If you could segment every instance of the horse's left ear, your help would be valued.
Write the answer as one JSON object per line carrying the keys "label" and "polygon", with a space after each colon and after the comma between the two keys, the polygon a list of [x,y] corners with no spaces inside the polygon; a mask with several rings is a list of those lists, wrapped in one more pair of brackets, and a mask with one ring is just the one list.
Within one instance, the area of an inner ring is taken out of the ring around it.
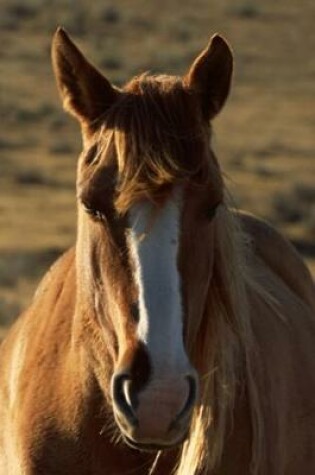
{"label": "horse's left ear", "polygon": [[67,34],[62,28],[58,28],[54,36],[52,44],[52,63],[58,87],[63,103],[64,108],[79,120],[84,127],[92,127],[94,121],[104,113],[116,100],[119,94],[118,90],[114,88],[106,78],[92,65],[87,60],[71,40]]}
{"label": "horse's left ear", "polygon": [[229,93],[233,68],[233,57],[231,49],[225,40],[220,36],[216,34],[211,39],[205,50],[196,58],[184,80],[185,84],[196,93],[197,93],[203,115],[206,120],[210,120],[219,113],[224,104]]}

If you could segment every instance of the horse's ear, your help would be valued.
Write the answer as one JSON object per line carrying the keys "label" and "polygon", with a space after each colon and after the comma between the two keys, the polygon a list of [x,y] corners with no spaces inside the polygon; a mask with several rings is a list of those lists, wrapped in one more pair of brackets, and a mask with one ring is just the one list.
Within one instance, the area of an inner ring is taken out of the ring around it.
{"label": "horse's ear", "polygon": [[197,93],[203,115],[206,120],[210,120],[219,113],[224,104],[229,93],[233,67],[233,57],[231,49],[225,40],[220,36],[216,34],[210,40],[208,45],[195,60],[184,80],[190,89]]}
{"label": "horse's ear", "polygon": [[63,103],[64,108],[78,119],[85,126],[92,126],[93,122],[107,110],[116,100],[119,93],[101,73],[93,66],[89,63],[62,28],[58,28],[54,36],[52,44],[52,63],[58,87]]}

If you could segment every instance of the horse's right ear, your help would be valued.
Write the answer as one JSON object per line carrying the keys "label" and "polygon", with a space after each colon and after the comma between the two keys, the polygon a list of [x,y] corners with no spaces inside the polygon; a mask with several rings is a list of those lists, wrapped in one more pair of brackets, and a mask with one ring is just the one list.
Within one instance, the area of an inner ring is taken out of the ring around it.
{"label": "horse's right ear", "polygon": [[63,103],[64,108],[78,119],[83,126],[92,126],[93,122],[105,112],[117,99],[119,91],[113,87],[107,79],[93,66],[89,63],[62,28],[58,28],[54,36],[52,44],[52,63],[58,87]]}

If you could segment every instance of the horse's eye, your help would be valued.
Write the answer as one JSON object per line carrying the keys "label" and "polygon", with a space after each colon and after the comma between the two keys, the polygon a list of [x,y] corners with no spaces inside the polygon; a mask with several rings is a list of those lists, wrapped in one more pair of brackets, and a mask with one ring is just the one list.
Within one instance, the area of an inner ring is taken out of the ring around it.
{"label": "horse's eye", "polygon": [[85,205],[83,205],[84,210],[93,220],[98,221],[103,221],[104,219],[104,215],[98,210]]}
{"label": "horse's eye", "polygon": [[88,150],[84,158],[84,163],[87,165],[91,165],[92,163],[96,164],[98,156],[98,146],[97,144],[93,144]]}

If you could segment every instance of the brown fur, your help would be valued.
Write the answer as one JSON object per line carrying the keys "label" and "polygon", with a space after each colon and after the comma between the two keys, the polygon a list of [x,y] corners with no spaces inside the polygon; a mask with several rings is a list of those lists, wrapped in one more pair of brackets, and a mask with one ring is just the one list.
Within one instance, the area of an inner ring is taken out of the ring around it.
{"label": "brown fur", "polygon": [[[315,317],[314,286],[306,268],[291,246],[269,226],[249,215],[232,212],[227,206],[221,172],[209,145],[211,133],[205,120],[219,111],[228,93],[231,69],[231,54],[225,42],[218,36],[198,58],[184,79],[143,76],[135,79],[121,91],[114,90],[86,60],[63,32],[59,31],[55,38],[53,56],[59,87],[67,108],[81,121],[85,147],[78,166],[78,232],[76,248],[68,251],[57,261],[41,283],[31,306],[16,322],[0,349],[0,416],[2,431],[0,438],[0,473],[4,475],[122,475],[126,474],[189,475],[312,475],[315,471],[315,405],[313,396],[315,389]],[[178,449],[152,454],[129,449],[121,439],[113,418],[110,382],[114,371],[129,364],[137,374],[148,364],[139,347],[136,335],[137,319],[133,310],[138,297],[128,246],[127,220],[128,208],[137,201],[147,199],[155,203],[157,214],[175,184],[183,188],[183,203],[178,268],[181,275],[184,311],[184,338],[189,357],[198,371],[200,382],[200,397],[195,407],[187,440]],[[98,90],[102,91],[104,102],[93,107]],[[210,73],[212,91],[206,90]],[[200,96],[209,103],[200,106]],[[209,220],[215,206],[217,214]]]}

